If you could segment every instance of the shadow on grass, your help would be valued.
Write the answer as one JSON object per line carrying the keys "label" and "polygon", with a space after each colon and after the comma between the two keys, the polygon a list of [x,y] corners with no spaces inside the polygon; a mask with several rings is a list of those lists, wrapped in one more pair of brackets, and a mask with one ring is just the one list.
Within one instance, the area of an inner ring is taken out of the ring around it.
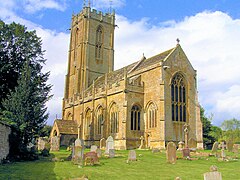
{"label": "shadow on grass", "polygon": [[56,176],[54,172],[55,162],[54,162],[51,160],[55,157],[52,153],[49,157],[44,157],[40,156],[38,160],[32,161],[28,161],[16,162],[0,165],[0,179],[34,179],[38,180],[43,179],[49,179],[53,180],[56,179]]}

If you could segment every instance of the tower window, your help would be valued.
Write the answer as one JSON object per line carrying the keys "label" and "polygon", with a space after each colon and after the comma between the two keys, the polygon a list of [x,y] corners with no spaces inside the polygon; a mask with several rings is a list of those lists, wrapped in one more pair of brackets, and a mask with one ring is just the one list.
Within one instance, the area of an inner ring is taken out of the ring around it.
{"label": "tower window", "polygon": [[148,108],[147,112],[148,126],[149,128],[153,128],[157,127],[157,117],[156,119],[157,111],[155,105],[152,103],[151,103]]}
{"label": "tower window", "polygon": [[96,44],[95,55],[97,59],[101,59],[102,57],[102,52],[103,38],[103,29],[100,25],[97,29],[96,34]]}
{"label": "tower window", "polygon": [[172,119],[174,121],[186,122],[186,86],[184,82],[184,77],[179,73],[177,73],[173,78],[171,84],[171,93]]}

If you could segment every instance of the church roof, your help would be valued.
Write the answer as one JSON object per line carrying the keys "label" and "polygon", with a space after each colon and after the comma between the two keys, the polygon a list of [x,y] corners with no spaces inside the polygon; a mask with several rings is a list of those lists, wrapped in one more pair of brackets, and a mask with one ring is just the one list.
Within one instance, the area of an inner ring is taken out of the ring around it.
{"label": "church roof", "polygon": [[55,122],[60,134],[78,134],[77,123],[75,121],[71,120],[62,120],[58,119],[56,120],[55,121]]}
{"label": "church roof", "polygon": [[[113,71],[107,74],[107,84],[112,84],[121,80],[124,78],[124,70],[125,72],[125,69],[128,74],[133,72],[139,70],[143,69],[160,62],[164,60],[175,48],[173,48],[159,54],[149,58],[145,58],[143,55],[143,58],[139,61],[133,63],[120,69]],[[104,87],[105,83],[105,75],[98,77],[95,81],[95,82],[94,86],[98,88]],[[91,84],[91,86],[85,91],[91,90],[92,86]]]}

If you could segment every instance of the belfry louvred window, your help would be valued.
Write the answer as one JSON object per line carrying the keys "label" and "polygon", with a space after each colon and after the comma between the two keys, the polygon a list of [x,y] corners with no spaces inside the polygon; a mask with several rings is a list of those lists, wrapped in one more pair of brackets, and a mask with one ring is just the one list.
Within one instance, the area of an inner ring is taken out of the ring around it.
{"label": "belfry louvred window", "polygon": [[102,53],[103,39],[103,29],[100,25],[97,29],[96,36],[96,44],[95,55],[97,59],[101,59],[102,57]]}
{"label": "belfry louvred window", "polygon": [[187,108],[186,99],[186,86],[183,75],[179,73],[178,73],[174,75],[174,76],[171,83],[171,103],[172,109],[171,107],[172,113],[172,121],[186,122],[186,106]]}

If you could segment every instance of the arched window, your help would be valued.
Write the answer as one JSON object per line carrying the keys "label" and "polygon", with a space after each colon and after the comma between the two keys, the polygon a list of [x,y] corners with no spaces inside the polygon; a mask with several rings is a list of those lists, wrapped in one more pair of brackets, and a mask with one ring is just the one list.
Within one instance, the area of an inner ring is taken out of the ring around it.
{"label": "arched window", "polygon": [[172,112],[172,120],[175,121],[186,122],[186,86],[184,82],[184,76],[179,73],[177,73],[173,78],[171,84],[171,94]]}
{"label": "arched window", "polygon": [[153,128],[157,127],[157,116],[156,118],[157,112],[156,107],[152,102],[148,107],[147,112],[148,126],[149,128]]}
{"label": "arched window", "polygon": [[103,108],[100,106],[97,111],[97,134],[102,134],[102,127],[104,119],[103,112]]}
{"label": "arched window", "polygon": [[91,115],[91,111],[92,110],[88,109],[85,116],[85,119],[84,132],[85,135],[89,135],[90,133],[90,129]]}
{"label": "arched window", "polygon": [[96,34],[96,44],[95,55],[97,59],[101,59],[102,57],[102,52],[103,38],[103,30],[101,26],[100,25],[97,29]]}
{"label": "arched window", "polygon": [[136,105],[134,105],[131,110],[131,130],[140,130],[140,111],[141,111],[139,107]]}
{"label": "arched window", "polygon": [[118,117],[119,119],[118,114],[118,109],[116,104],[114,103],[111,107],[109,115],[110,115],[111,132],[112,133],[118,133],[119,131],[119,122]]}

